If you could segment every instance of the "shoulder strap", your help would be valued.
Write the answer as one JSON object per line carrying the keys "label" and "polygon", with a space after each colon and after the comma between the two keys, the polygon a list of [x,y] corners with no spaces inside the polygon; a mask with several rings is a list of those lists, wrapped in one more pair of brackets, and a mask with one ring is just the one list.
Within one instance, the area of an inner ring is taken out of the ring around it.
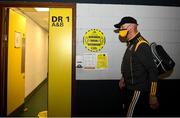
{"label": "shoulder strap", "polygon": [[145,43],[149,45],[149,43],[148,42],[144,40],[140,40],[136,45],[135,48],[135,53],[138,48],[140,44]]}

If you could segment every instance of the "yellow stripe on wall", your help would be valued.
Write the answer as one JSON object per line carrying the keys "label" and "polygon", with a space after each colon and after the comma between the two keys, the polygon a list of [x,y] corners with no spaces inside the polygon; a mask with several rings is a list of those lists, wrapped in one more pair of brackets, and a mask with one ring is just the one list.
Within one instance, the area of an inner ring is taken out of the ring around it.
{"label": "yellow stripe on wall", "polygon": [[48,116],[53,117],[70,117],[71,115],[71,91],[72,71],[72,8],[50,8],[50,12],[49,33],[49,65],[48,96]]}

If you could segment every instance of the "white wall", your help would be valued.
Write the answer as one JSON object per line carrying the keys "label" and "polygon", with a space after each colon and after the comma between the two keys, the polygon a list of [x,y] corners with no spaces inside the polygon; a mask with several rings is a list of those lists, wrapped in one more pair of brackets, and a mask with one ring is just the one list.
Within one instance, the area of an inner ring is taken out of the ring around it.
{"label": "white wall", "polygon": [[83,55],[83,53],[92,53],[85,48],[84,49],[83,42],[83,37],[84,33],[91,29],[100,29],[104,34],[106,38],[106,43],[104,47],[100,52],[107,53],[109,62],[109,68],[106,70],[93,70],[89,71],[81,69],[76,69],[76,80],[95,80],[99,79],[100,80],[104,79],[108,80],[112,80],[120,79],[121,75],[120,68],[122,57],[126,48],[126,45],[122,43],[118,40],[118,35],[113,32],[114,28],[114,24],[118,23],[122,17],[127,16],[132,16],[136,18],[138,22],[139,26],[139,30],[144,37],[151,42],[156,42],[163,45],[163,46],[176,63],[176,65],[173,74],[168,79],[180,79],[180,73],[178,73],[180,70],[180,56],[178,56],[180,49],[180,41],[179,37],[180,29],[180,17],[179,13],[180,9],[179,7],[169,7],[151,6],[129,5],[94,4],[77,4],[77,34],[76,41],[77,39],[76,46],[76,55]]}
{"label": "white wall", "polygon": [[29,18],[27,16],[26,37],[26,47],[25,66],[25,97],[31,93],[46,77],[47,79],[47,74],[48,56],[48,32],[47,32]]}

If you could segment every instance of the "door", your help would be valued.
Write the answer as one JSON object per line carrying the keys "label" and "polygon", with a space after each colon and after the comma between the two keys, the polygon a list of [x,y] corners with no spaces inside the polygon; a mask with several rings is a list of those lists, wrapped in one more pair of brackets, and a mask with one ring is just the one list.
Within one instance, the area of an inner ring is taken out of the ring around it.
{"label": "door", "polygon": [[[58,12],[69,11],[62,15],[70,14],[68,15],[71,16],[66,18],[66,22],[69,21],[67,26],[65,24],[63,28],[54,28],[60,31],[61,37],[57,36],[57,37],[53,43],[54,38],[50,39],[51,46],[49,46],[49,52],[54,50],[56,51],[48,56],[53,55],[49,61],[49,66],[52,66],[48,69],[52,72],[49,72],[48,95],[48,116],[69,116],[73,115],[74,107],[73,108],[74,103],[75,87],[75,58],[76,52],[75,54],[76,34],[75,28],[76,20],[76,3],[66,3],[58,2],[54,3],[44,2],[26,2],[22,4],[22,2],[13,2],[9,3],[3,2],[0,5],[1,8],[6,7],[36,7],[63,8],[68,8]],[[7,104],[2,108],[7,108],[9,114],[24,102],[24,92],[22,92],[24,88],[22,83],[24,83],[23,77],[23,73],[21,73],[21,57],[20,52],[21,48],[21,39],[20,41],[20,47],[12,47],[8,48],[8,57],[12,58],[8,60],[8,64],[5,63],[5,67],[8,68],[5,76],[9,76],[2,79],[6,81],[8,78],[8,83],[4,84],[3,88],[8,89],[6,93],[8,98],[7,99]],[[15,39],[11,37],[15,35],[10,33],[15,31],[16,27],[18,29],[24,27],[17,23],[20,23],[14,18],[9,22],[8,42]],[[20,39],[23,35],[23,30],[19,29],[21,30],[16,30],[17,33],[20,32]],[[18,72],[17,77],[12,78],[12,74],[16,71]],[[11,51],[14,51],[18,53],[15,55],[11,54]],[[55,59],[58,62],[57,65],[51,60]],[[17,57],[20,61],[14,64],[14,63]],[[8,43],[8,47],[14,45],[13,43]],[[21,97],[16,98],[17,94],[20,94]],[[20,15],[17,13],[13,13],[19,17]],[[0,67],[1,72],[5,70]],[[16,81],[20,81],[19,84],[16,84]],[[11,28],[11,24],[15,26]],[[4,54],[0,58],[5,57]],[[6,96],[2,97],[6,100]],[[3,51],[1,47],[0,52]],[[64,30],[66,33],[61,32]],[[58,43],[62,43],[59,46]],[[51,37],[53,35],[53,31],[52,33]],[[56,46],[53,48],[54,44]],[[0,66],[2,65],[2,60]],[[60,70],[57,69],[60,67]],[[60,77],[62,78],[57,78]],[[6,115],[1,115],[4,116]]]}
{"label": "door", "polygon": [[18,13],[17,13],[11,9],[9,11],[9,17],[8,44],[8,61],[7,88],[7,115],[9,115],[11,113],[24,103],[25,85],[25,77],[22,62],[24,61],[22,57],[23,47],[23,39],[25,38],[26,22],[26,18]]}

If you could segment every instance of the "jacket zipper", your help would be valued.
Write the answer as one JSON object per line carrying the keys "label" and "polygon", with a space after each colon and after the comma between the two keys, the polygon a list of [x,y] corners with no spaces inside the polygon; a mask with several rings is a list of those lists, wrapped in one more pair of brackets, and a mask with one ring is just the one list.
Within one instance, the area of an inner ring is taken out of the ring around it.
{"label": "jacket zipper", "polygon": [[132,54],[130,57],[130,68],[132,81],[132,85],[134,82],[133,74],[132,63]]}

